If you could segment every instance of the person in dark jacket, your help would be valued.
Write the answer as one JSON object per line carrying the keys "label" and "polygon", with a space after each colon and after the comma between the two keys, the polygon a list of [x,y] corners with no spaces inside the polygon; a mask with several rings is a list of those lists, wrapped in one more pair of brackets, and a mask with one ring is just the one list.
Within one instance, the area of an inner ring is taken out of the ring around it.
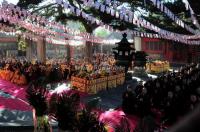
{"label": "person in dark jacket", "polygon": [[136,102],[136,98],[135,94],[129,84],[127,87],[127,89],[123,94],[122,98],[123,98],[122,104],[122,108],[124,112],[129,114],[134,113],[135,109]]}

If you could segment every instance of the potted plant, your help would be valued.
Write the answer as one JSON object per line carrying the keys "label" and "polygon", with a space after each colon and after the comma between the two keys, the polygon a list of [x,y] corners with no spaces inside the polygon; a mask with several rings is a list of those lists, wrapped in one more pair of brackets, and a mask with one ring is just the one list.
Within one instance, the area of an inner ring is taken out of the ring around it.
{"label": "potted plant", "polygon": [[107,131],[104,124],[99,121],[98,118],[97,114],[96,113],[92,113],[92,112],[86,109],[84,109],[79,113],[78,118],[78,128],[79,132],[83,131],[84,132],[107,132]]}
{"label": "potted plant", "polygon": [[71,91],[67,91],[60,93],[53,93],[50,98],[49,103],[49,114],[53,117],[58,121],[58,126],[59,132],[76,132],[77,130],[76,125],[77,127],[77,113],[80,102],[80,97],[78,93],[73,90],[69,90]]}
{"label": "potted plant", "polygon": [[105,124],[105,126],[106,124],[108,128],[115,132],[130,132],[134,131],[132,130],[130,122],[128,118],[126,117],[124,112],[116,110],[109,110],[111,111],[107,111],[101,114],[99,118],[99,120]]}
{"label": "potted plant", "polygon": [[47,111],[48,108],[47,103],[47,98],[49,94],[48,90],[43,86],[44,83],[45,82],[39,79],[40,80],[33,81],[29,86],[26,91],[26,97],[30,105],[34,108],[33,111],[34,127],[34,131],[40,132],[47,132],[51,131],[51,128],[48,120]]}

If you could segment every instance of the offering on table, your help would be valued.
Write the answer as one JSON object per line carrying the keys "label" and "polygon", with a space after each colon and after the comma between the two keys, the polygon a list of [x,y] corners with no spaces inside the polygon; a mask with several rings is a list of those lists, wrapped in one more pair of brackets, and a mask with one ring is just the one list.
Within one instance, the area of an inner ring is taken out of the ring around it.
{"label": "offering on table", "polygon": [[146,64],[146,68],[147,72],[153,72],[158,73],[168,71],[170,68],[169,62],[167,61],[163,61],[155,60],[157,61],[150,62]]}

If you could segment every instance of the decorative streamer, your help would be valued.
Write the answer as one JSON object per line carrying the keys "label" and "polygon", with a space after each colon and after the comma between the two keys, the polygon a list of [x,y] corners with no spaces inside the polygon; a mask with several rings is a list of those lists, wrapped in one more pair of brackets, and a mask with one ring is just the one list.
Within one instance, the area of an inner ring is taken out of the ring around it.
{"label": "decorative streamer", "polygon": [[[159,9],[160,9],[161,12],[163,12],[171,19],[177,24],[188,31],[194,34],[199,34],[200,32],[195,30],[196,29],[191,28],[190,26],[186,24],[181,20],[174,14],[165,6],[164,5],[161,1],[160,3],[160,0],[150,0],[153,4],[153,5]],[[183,0],[186,1],[188,0]]]}
{"label": "decorative streamer", "polygon": [[[17,13],[16,8],[12,8],[5,5],[4,7],[0,8],[2,12],[2,14],[0,14],[0,18],[4,20],[4,21],[8,21],[12,24],[18,25],[24,27],[29,30],[34,32],[34,33],[46,36],[48,35],[61,36],[70,38],[74,37],[68,34],[64,33],[60,33],[53,31],[50,30],[50,28],[54,29],[55,28],[63,29],[70,32],[73,31],[72,33],[74,34],[78,32],[76,32],[70,29],[69,29],[62,25],[54,22],[50,22],[46,19],[44,17],[40,17],[35,14],[33,15],[29,12],[25,13],[25,10],[22,11],[19,7],[17,11],[21,12],[21,16],[18,14]],[[157,27],[153,25],[152,26],[153,28],[154,26],[154,30],[160,30],[161,33],[166,35],[165,38],[169,39],[168,36],[170,35],[174,37],[171,33],[161,30]],[[42,23],[49,26],[49,29],[35,25],[27,22],[31,21],[29,22],[33,21],[34,20],[36,21],[35,24],[40,24]],[[84,36],[86,40],[89,40],[89,38],[94,38],[94,37],[87,33],[85,35],[83,34],[84,35],[79,34],[80,36]],[[144,27],[147,26],[147,23],[146,21],[142,20],[141,19],[141,23],[138,22],[138,24],[144,26]],[[93,17],[91,16],[88,17],[85,13],[85,17],[89,20],[94,22]],[[12,10],[16,11],[16,14],[13,16],[8,15]],[[188,44],[192,44],[193,43],[197,44],[199,42],[197,41],[188,41]],[[102,24],[103,23],[95,19],[96,23]],[[96,41],[100,42],[101,38],[95,38]],[[185,39],[177,39],[180,41],[185,41]],[[28,18],[29,16],[30,18],[30,20],[25,17],[24,17],[26,14]],[[123,19],[127,19],[127,17],[123,17]],[[151,35],[157,37],[159,35]],[[8,9],[8,11],[3,10],[5,9]],[[69,9],[74,9],[75,11],[75,8],[71,8]],[[148,25],[148,26],[151,27],[151,24]],[[118,31],[116,30],[116,32],[120,32]],[[130,13],[131,12],[127,13],[130,14]],[[30,15],[27,15],[28,13]],[[129,15],[128,18],[130,18]],[[133,23],[133,22],[134,21],[130,22]],[[72,5],[67,5],[70,6]],[[39,19],[34,19],[37,18]],[[136,22],[137,24],[137,19]],[[109,26],[108,27],[110,30]],[[184,36],[187,37],[189,36]],[[83,13],[82,11],[81,13]],[[151,36],[150,34],[149,36]],[[40,21],[37,21],[38,20]],[[89,36],[91,37],[88,37]]]}
{"label": "decorative streamer", "polygon": [[[137,20],[133,21],[133,23],[137,23],[139,27],[140,25],[142,26],[149,29],[154,31],[157,32],[162,35],[162,37],[166,38],[164,39],[169,39],[169,35],[170,36],[174,36],[172,37],[170,37],[171,40],[177,41],[177,40],[183,43],[193,44],[197,44],[200,42],[198,41],[189,41],[189,43],[186,39],[186,36],[182,37],[184,36],[181,34],[179,34],[171,32],[161,29],[158,27],[152,24],[149,26],[148,26],[145,24],[141,24],[141,21],[137,22]],[[86,5],[86,6],[93,7],[96,5],[89,3],[87,4]],[[187,28],[191,31],[193,31],[191,30],[193,29],[188,26]],[[121,14],[119,15],[120,19],[122,19]],[[119,14],[118,10],[117,12],[116,10],[116,14]],[[177,21],[178,23],[182,23],[178,20]],[[98,3],[102,6],[104,4]],[[118,18],[118,15],[116,15],[116,18]],[[188,38],[191,36],[187,36]],[[167,10],[166,10],[167,12],[169,11]]]}
{"label": "decorative streamer", "polygon": [[[44,36],[47,34],[57,35],[59,37],[61,34],[64,37],[66,37],[66,34],[62,34],[54,32],[55,31],[51,31],[48,29],[44,29],[46,28],[37,26],[37,23],[39,24],[42,23],[46,23],[42,25],[47,25],[48,27],[64,29],[68,32],[70,32],[70,29],[65,28],[64,26],[54,22],[50,22],[44,17],[37,16],[37,14],[32,14],[28,11],[24,10],[22,10],[18,7],[14,6],[11,4],[3,3],[1,8],[1,12],[5,13],[3,15],[2,13],[0,18],[4,17],[3,18],[3,19],[5,22],[8,21],[12,24],[18,25],[23,27],[34,32],[35,33]],[[24,23],[27,21],[32,21],[36,20],[38,22],[34,22],[36,25],[35,25],[28,23]],[[12,11],[17,12],[14,15],[14,17],[11,13]],[[32,20],[28,20],[23,16],[27,16],[27,17]],[[82,33],[87,35],[89,33]],[[71,9],[73,10],[74,8],[72,7]],[[29,16],[27,15],[28,13],[29,15]],[[39,19],[41,21],[38,21]],[[93,38],[94,37],[89,37],[92,38]],[[20,12],[22,13],[17,13]],[[76,32],[71,32],[74,33]],[[80,34],[75,34],[78,35]],[[92,39],[90,40],[93,41]],[[85,37],[84,35],[83,37]],[[25,21],[22,21],[23,20]],[[69,35],[68,36],[69,38]]]}

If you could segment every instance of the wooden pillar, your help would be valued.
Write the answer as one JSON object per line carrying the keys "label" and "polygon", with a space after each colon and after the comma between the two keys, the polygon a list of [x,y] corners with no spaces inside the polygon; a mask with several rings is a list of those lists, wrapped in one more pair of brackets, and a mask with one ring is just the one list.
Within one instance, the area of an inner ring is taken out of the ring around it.
{"label": "wooden pillar", "polygon": [[45,63],[46,61],[46,44],[44,38],[40,38],[39,40],[38,38],[37,45],[37,60],[40,62]]}
{"label": "wooden pillar", "polygon": [[86,41],[85,52],[86,53],[85,56],[87,61],[91,61],[92,59],[92,53],[93,55],[92,50],[92,42]]}
{"label": "wooden pillar", "polygon": [[[134,43],[135,47],[133,47],[137,50],[135,51],[141,51],[145,49],[142,49],[142,41],[141,37],[134,37]],[[144,44],[143,43],[143,45],[144,45]]]}
{"label": "wooden pillar", "polygon": [[27,39],[25,40],[27,45],[26,50],[26,56],[27,60],[31,62],[33,57],[33,41],[31,40]]}
{"label": "wooden pillar", "polygon": [[66,55],[67,59],[68,63],[71,59],[71,47],[68,43],[66,46],[67,57]]}

